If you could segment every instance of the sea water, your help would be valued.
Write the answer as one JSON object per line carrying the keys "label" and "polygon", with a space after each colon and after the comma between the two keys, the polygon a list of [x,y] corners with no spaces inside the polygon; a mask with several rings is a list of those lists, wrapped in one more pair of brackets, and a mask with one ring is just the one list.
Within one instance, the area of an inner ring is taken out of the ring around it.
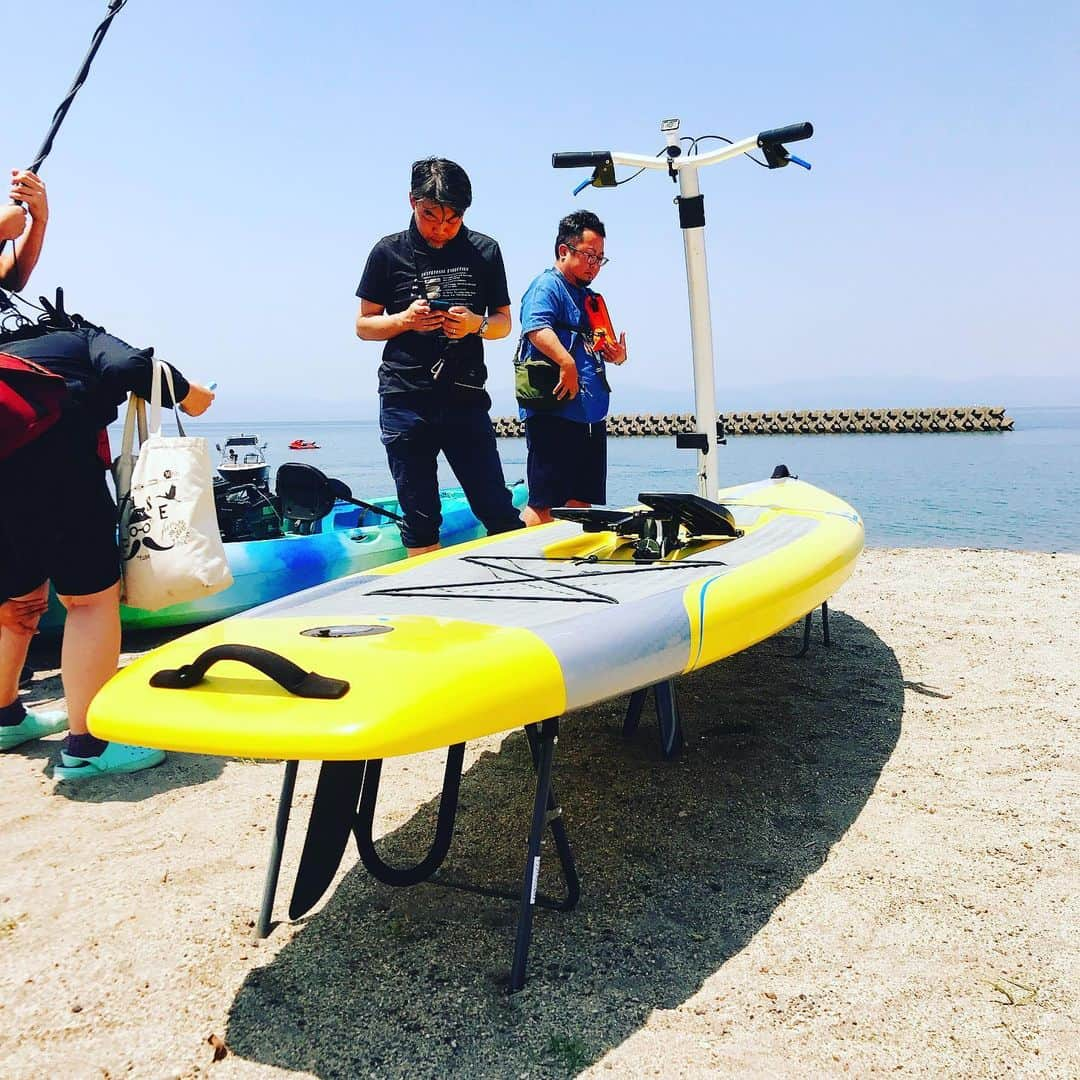
{"label": "sea water", "polygon": [[[1080,552],[1080,407],[1010,410],[1016,422],[1012,432],[733,436],[719,449],[721,486],[769,477],[775,464],[784,463],[794,474],[849,501],[864,516],[868,545],[998,548]],[[376,423],[316,421],[220,424],[207,416],[186,423],[188,433],[205,436],[213,446],[240,432],[259,434],[267,443],[266,455],[273,469],[286,460],[305,461],[346,482],[359,499],[394,494]],[[615,506],[631,505],[642,491],[696,491],[696,453],[677,449],[673,437],[622,437],[609,439],[608,504]],[[508,483],[524,477],[526,453],[523,439],[504,439],[498,445]],[[291,452],[287,443],[296,438],[317,441],[319,450]],[[440,480],[446,487],[455,484],[450,470],[440,463]],[[119,446],[119,430],[112,431],[114,449]]]}

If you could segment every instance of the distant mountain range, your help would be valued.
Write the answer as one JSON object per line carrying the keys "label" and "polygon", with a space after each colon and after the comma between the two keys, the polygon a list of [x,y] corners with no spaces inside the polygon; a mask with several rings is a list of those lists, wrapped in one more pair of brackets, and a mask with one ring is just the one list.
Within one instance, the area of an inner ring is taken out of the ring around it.
{"label": "distant mountain range", "polygon": [[[873,377],[853,376],[788,381],[774,384],[725,387],[718,383],[717,402],[719,412],[931,406],[998,405],[1007,409],[1040,406],[1080,406],[1080,376],[989,376],[958,381],[917,376]],[[340,397],[328,401],[297,394],[285,401],[279,396],[245,392],[242,400],[222,395],[212,413],[214,421],[327,420],[374,420],[378,412],[373,378],[370,392],[351,400]],[[694,411],[691,388],[629,386],[615,391],[613,413],[677,413]],[[493,415],[512,415],[517,409],[508,387],[500,393],[493,393]]]}

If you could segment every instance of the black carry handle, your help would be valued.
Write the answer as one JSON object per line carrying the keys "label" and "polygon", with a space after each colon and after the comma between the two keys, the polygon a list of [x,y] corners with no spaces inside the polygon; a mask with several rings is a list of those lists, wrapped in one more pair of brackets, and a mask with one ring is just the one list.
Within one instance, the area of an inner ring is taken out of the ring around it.
{"label": "black carry handle", "polygon": [[611,161],[611,151],[584,151],[582,152],[557,152],[552,154],[552,168],[601,167]]}
{"label": "black carry handle", "polygon": [[188,689],[201,683],[208,669],[219,660],[231,660],[245,663],[269,677],[290,693],[298,697],[314,699],[340,699],[350,690],[350,684],[346,681],[323,676],[313,672],[307,672],[286,658],[274,652],[254,646],[223,644],[206,649],[193,663],[174,669],[164,669],[151,676],[150,685],[155,688]]}
{"label": "black carry handle", "polygon": [[761,132],[757,138],[757,145],[762,148],[776,146],[784,143],[805,140],[811,138],[814,130],[811,122],[803,122]]}

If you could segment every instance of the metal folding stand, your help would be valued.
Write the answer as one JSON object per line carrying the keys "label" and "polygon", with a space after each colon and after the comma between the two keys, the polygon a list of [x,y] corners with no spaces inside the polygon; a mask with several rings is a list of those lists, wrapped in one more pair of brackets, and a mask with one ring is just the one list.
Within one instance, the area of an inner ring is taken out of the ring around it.
{"label": "metal folding stand", "polygon": [[256,929],[257,937],[266,938],[270,931],[273,903],[279,877],[281,861],[294,792],[299,761],[291,760],[286,762],[282,786],[277,809],[275,827]]}
{"label": "metal folding stand", "polygon": [[[796,657],[802,657],[807,653],[809,646],[813,612],[811,611],[804,618],[802,646]],[[830,647],[830,641],[828,601],[821,603],[823,646]]]}
{"label": "metal folding stand", "polygon": [[[665,760],[671,760],[677,756],[684,746],[684,736],[678,707],[674,680],[670,679],[635,691],[631,694],[624,720],[623,737],[628,739],[636,733],[649,691],[653,691],[660,737],[661,753]],[[809,648],[813,611],[804,617],[802,645],[797,657],[805,656]],[[826,648],[831,645],[828,602],[821,603],[823,644]]]}
{"label": "metal folding stand", "polygon": [[[465,743],[449,747],[433,843],[425,857],[411,867],[392,867],[377,853],[373,836],[373,822],[381,774],[382,760],[362,762],[323,762],[289,910],[290,919],[300,918],[322,897],[338,870],[350,833],[354,836],[362,864],[378,881],[397,888],[426,882],[483,895],[518,900],[519,916],[509,986],[510,993],[524,986],[535,906],[567,912],[575,907],[580,897],[580,884],[572,852],[551,781],[559,722],[557,718],[525,727],[537,777],[523,880],[519,891],[435,877],[450,848],[458,802]],[[257,928],[258,936],[267,937],[295,781],[297,762],[287,762]],[[566,897],[560,901],[540,894],[538,888],[544,828],[551,828],[566,888]]]}
{"label": "metal folding stand", "polygon": [[[538,731],[527,729],[537,775],[537,781],[524,875],[519,898],[519,917],[509,987],[511,993],[520,990],[524,984],[529,947],[531,942],[533,912],[537,904],[565,911],[572,910],[580,897],[580,885],[561,814],[551,784],[551,778],[558,735],[558,718],[545,720]],[[545,824],[550,826],[559,856],[567,891],[566,899],[560,903],[539,896],[538,887],[541,861],[540,852]]]}
{"label": "metal folding stand", "polygon": [[426,856],[411,867],[397,868],[384,861],[377,852],[373,835],[374,815],[381,775],[382,760],[368,761],[364,775],[359,808],[352,830],[363,866],[378,880],[393,887],[404,887],[427,881],[442,864],[449,850],[453,834],[463,765],[465,744],[459,743],[448,748],[443,787],[440,800],[434,841]]}
{"label": "metal folding stand", "polygon": [[665,760],[671,760],[678,755],[684,744],[684,738],[673,679],[653,685],[632,692],[624,720],[623,731],[624,738],[630,738],[637,730],[644,705],[650,688],[653,692],[660,736],[661,752]]}

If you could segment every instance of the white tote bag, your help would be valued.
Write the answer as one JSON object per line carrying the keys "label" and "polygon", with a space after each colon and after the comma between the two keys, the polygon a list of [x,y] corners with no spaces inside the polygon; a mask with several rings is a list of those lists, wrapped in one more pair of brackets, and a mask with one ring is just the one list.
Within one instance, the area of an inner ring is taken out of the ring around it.
{"label": "white tote bag", "polygon": [[[144,402],[132,394],[129,401],[120,456],[113,463],[119,504],[121,553],[123,564],[123,603],[150,611],[212,595],[233,584],[218,526],[213,493],[212,466],[206,439],[185,436],[178,411],[175,415],[179,438],[162,435],[162,378],[168,383],[170,396],[174,401],[171,369],[155,359],[148,434]],[[134,455],[134,433],[137,419],[141,449]]]}

